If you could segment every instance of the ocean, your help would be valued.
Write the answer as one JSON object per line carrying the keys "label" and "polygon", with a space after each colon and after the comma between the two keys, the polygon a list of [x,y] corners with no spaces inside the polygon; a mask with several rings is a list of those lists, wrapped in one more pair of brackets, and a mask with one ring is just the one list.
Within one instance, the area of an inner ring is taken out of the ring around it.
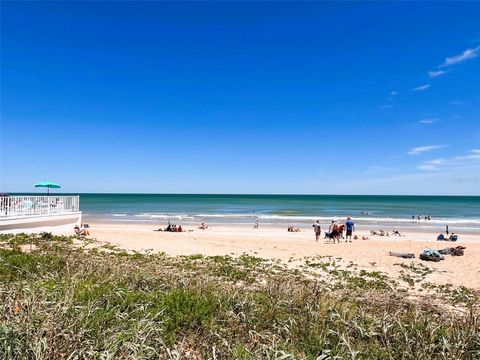
{"label": "ocean", "polygon": [[[333,219],[343,221],[349,215],[358,226],[373,228],[397,228],[414,227],[418,230],[441,230],[448,224],[452,232],[480,232],[480,197],[472,196],[381,196],[347,195],[204,195],[182,194],[80,194],[80,207],[84,214],[84,221],[164,224],[170,221],[177,224],[187,225],[205,223],[252,224],[258,218],[260,225],[285,225],[300,226],[309,224],[318,219],[326,225]],[[431,220],[424,220],[429,215]]]}

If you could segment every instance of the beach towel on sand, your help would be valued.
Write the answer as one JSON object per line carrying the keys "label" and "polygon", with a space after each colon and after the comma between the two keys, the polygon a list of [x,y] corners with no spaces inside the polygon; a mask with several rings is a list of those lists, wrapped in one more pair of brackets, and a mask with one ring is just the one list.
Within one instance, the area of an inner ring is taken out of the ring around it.
{"label": "beach towel on sand", "polygon": [[413,253],[403,252],[389,252],[390,257],[391,256],[394,256],[404,258],[415,258],[415,255]]}

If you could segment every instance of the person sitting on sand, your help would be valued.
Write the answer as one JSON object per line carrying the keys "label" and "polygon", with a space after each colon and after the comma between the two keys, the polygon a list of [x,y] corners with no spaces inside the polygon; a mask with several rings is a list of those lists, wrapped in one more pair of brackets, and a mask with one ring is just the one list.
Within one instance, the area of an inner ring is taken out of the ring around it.
{"label": "person sitting on sand", "polygon": [[177,228],[177,232],[183,232],[184,231],[181,225]]}
{"label": "person sitting on sand", "polygon": [[451,241],[456,241],[458,240],[458,236],[456,235],[452,232],[448,240]]}
{"label": "person sitting on sand", "polygon": [[85,236],[89,236],[90,234],[89,230],[83,227],[84,226],[80,227],[78,225],[74,227],[74,230],[77,235]]}
{"label": "person sitting on sand", "polygon": [[202,222],[202,224],[197,228],[200,229],[204,230],[208,229],[208,225],[206,225],[206,224]]}
{"label": "person sitting on sand", "polygon": [[394,235],[395,236],[402,236],[398,230],[392,230],[392,232]]}
{"label": "person sitting on sand", "polygon": [[372,235],[385,236],[389,236],[389,233],[384,231],[384,230],[381,229],[377,231],[373,230],[370,230],[370,234]]}

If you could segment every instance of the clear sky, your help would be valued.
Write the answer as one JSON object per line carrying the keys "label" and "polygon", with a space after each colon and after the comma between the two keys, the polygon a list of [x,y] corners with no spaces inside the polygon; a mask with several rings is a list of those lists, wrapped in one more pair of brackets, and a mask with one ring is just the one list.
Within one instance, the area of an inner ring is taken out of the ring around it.
{"label": "clear sky", "polygon": [[62,184],[65,192],[245,193],[382,194],[480,194],[480,2],[318,3],[266,3],[57,2],[1,2],[1,192],[34,191],[34,182],[50,179]]}

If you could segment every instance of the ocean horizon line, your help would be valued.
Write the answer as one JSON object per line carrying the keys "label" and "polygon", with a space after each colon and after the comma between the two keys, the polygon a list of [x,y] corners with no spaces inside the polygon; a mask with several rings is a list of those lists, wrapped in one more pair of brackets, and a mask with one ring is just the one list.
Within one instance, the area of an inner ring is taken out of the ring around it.
{"label": "ocean horizon line", "polygon": [[[348,196],[365,197],[370,197],[374,196],[381,197],[480,197],[480,194],[399,194],[354,194],[356,193],[348,194],[322,194],[300,193],[195,193],[191,192],[177,193],[171,193],[167,192],[163,193],[145,192],[51,192],[50,196],[69,194],[68,195],[74,194],[79,195],[163,195],[173,196],[177,195],[200,196],[325,196],[344,197]],[[16,191],[4,191],[3,194],[36,195],[42,196],[42,192]]]}

